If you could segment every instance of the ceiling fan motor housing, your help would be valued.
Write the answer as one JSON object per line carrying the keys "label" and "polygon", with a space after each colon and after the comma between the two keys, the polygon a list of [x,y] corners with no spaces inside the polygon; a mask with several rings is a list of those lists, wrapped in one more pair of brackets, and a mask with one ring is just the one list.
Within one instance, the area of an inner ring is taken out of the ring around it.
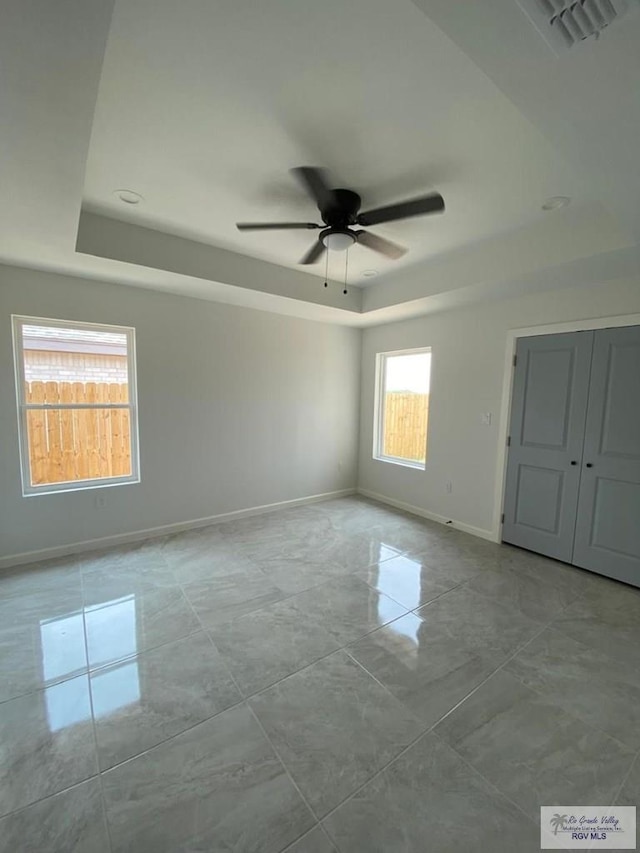
{"label": "ceiling fan motor housing", "polygon": [[333,189],[327,203],[322,205],[320,210],[323,221],[330,227],[343,228],[356,224],[357,215],[361,206],[361,197],[356,193],[347,189]]}

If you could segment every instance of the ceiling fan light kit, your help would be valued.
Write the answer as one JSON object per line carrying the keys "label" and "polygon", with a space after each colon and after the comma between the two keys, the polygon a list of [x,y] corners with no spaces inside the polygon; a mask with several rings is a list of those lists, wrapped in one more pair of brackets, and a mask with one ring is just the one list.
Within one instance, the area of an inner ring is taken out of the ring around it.
{"label": "ceiling fan light kit", "polygon": [[237,223],[237,229],[243,230],[316,229],[320,231],[316,241],[300,261],[301,266],[316,263],[326,251],[345,251],[357,243],[395,260],[403,256],[407,252],[406,248],[371,232],[362,230],[354,230],[353,226],[372,226],[415,216],[444,212],[445,206],[442,196],[436,193],[360,213],[361,197],[354,191],[342,188],[330,188],[325,170],[313,167],[299,167],[292,170],[307,192],[316,203],[324,225],[309,222],[257,223]]}
{"label": "ceiling fan light kit", "polygon": [[348,229],[342,230],[329,228],[321,232],[320,239],[326,249],[333,251],[345,251],[353,245],[357,239],[356,235]]}

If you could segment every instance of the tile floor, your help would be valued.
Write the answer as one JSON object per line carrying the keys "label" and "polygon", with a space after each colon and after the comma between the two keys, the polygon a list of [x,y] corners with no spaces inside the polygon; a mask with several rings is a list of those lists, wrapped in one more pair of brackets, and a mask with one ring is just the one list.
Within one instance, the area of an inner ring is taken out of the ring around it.
{"label": "tile floor", "polygon": [[120,549],[34,565],[0,575],[0,853],[211,853],[218,851],[269,853],[414,853],[539,851],[539,804],[637,804],[640,796],[640,591],[508,546],[495,545],[357,498],[347,498],[228,523]]}

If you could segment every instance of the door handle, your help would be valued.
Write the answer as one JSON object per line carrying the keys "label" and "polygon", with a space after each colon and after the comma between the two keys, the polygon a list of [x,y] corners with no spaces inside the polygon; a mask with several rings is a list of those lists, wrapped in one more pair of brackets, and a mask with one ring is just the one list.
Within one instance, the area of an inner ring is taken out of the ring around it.
{"label": "door handle", "polygon": [[593,464],[591,463],[586,463],[586,467],[588,468],[592,468],[593,466]]}
{"label": "door handle", "polygon": [[572,466],[576,466],[578,464],[577,460],[571,460],[570,465]]}

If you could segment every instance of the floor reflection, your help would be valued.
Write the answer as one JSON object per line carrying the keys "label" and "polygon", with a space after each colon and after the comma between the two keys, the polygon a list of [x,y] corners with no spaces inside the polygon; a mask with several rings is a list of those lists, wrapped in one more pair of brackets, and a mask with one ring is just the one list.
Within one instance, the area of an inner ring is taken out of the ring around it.
{"label": "floor reflection", "polygon": [[404,616],[386,625],[376,633],[376,642],[385,649],[388,654],[401,663],[404,668],[416,669],[419,665],[421,655],[420,642],[420,634],[423,621],[413,613],[409,613]]}
{"label": "floor reflection", "polygon": [[134,593],[87,608],[87,612],[91,611],[91,639],[92,661],[97,662],[108,662],[136,655],[138,649],[136,607],[136,598]]}
{"label": "floor reflection", "polygon": [[44,682],[50,682],[82,671],[86,665],[86,658],[84,644],[84,623],[82,610],[59,617],[40,621],[40,634],[42,654],[42,673]]}
{"label": "floor reflection", "polygon": [[380,543],[378,553],[378,561],[380,562],[385,561],[398,556],[398,550],[384,543]]}
{"label": "floor reflection", "polygon": [[[394,635],[402,639],[403,647],[416,649],[419,645],[419,636],[420,628],[423,623],[421,619],[413,614],[407,614],[407,615],[389,624],[387,628],[390,635]],[[406,640],[410,641],[408,645]]]}
{"label": "floor reflection", "polygon": [[399,556],[372,568],[372,572],[377,572],[376,588],[405,606],[409,609],[413,609],[419,606],[421,602],[421,582],[423,566],[420,561],[413,560],[405,556]]}
{"label": "floor reflection", "polygon": [[[84,612],[78,611],[55,618],[40,621],[40,633],[42,673],[44,683],[62,679],[68,679],[43,691],[48,723],[51,733],[92,718],[86,678],[70,678],[86,668],[84,625]],[[94,627],[92,642],[99,649],[104,648],[104,657],[110,660],[129,659],[99,671],[92,676],[91,685],[95,714],[102,717],[139,701],[141,697],[138,659],[132,659],[138,652],[136,597],[131,594],[85,609],[92,612]]]}
{"label": "floor reflection", "polygon": [[106,716],[138,702],[141,698],[139,670],[137,660],[134,660],[112,666],[93,675],[91,684],[94,712],[96,718]]}
{"label": "floor reflection", "polygon": [[48,688],[44,692],[44,697],[48,724],[50,731],[54,733],[68,727],[91,719],[91,709],[86,675],[66,681]]}

